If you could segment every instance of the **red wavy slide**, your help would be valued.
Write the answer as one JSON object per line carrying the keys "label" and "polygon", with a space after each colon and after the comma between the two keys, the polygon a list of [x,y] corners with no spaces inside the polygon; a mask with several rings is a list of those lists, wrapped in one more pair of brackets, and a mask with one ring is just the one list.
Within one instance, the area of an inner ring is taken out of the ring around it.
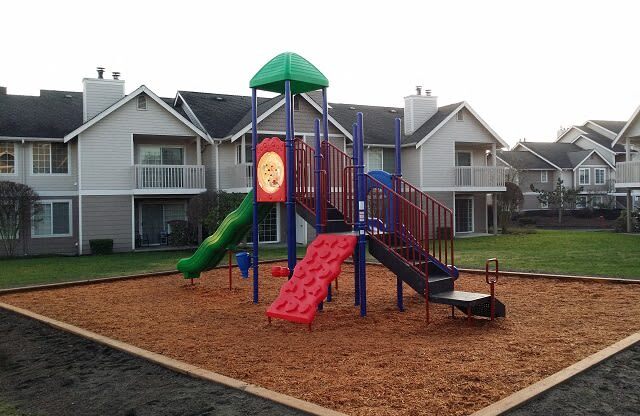
{"label": "red wavy slide", "polygon": [[278,318],[297,323],[311,324],[315,317],[318,306],[327,296],[329,284],[338,277],[341,271],[341,264],[353,253],[356,243],[356,236],[344,234],[320,234],[308,247],[305,257],[296,265],[291,279],[282,286],[278,297],[267,310],[266,315],[270,318]]}

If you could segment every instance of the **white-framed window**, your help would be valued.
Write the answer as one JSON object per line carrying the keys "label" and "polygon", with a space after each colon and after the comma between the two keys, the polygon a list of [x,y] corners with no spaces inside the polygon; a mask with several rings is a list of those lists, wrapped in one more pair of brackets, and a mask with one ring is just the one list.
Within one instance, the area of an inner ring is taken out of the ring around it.
{"label": "white-framed window", "polygon": [[604,197],[601,195],[596,195],[591,197],[591,205],[593,208],[597,208],[604,207]]}
{"label": "white-framed window", "polygon": [[38,203],[39,209],[32,218],[32,238],[55,237],[67,237],[72,235],[72,223],[71,200],[46,200]]}
{"label": "white-framed window", "polygon": [[244,147],[245,158],[245,162],[242,161],[242,153],[243,145],[241,144],[237,144],[236,146],[235,157],[235,163],[238,164],[248,163],[252,163],[252,159],[253,155],[251,147],[251,144],[245,144]]}
{"label": "white-framed window", "polygon": [[548,171],[543,171],[545,170],[541,171],[540,172],[540,182],[543,183],[547,183],[548,181]]}
{"label": "white-framed window", "polygon": [[5,174],[11,175],[16,174],[15,165],[16,161],[15,144],[8,142],[0,142],[0,175]]}
{"label": "white-framed window", "polygon": [[579,209],[583,209],[587,207],[587,197],[585,196],[578,196],[576,200],[576,208]]}
{"label": "white-framed window", "polygon": [[597,185],[603,185],[605,184],[606,176],[606,169],[604,168],[596,168],[594,169],[595,183]]}
{"label": "white-framed window", "polygon": [[184,165],[185,161],[184,155],[185,149],[181,146],[171,146],[149,145],[141,145],[139,148],[139,163],[146,165]]}
{"label": "white-framed window", "polygon": [[[280,217],[280,205],[276,204],[267,215],[262,222],[260,222],[258,229],[258,241],[261,243],[276,243],[280,242],[280,233],[279,229]],[[250,231],[247,235],[247,241],[252,242],[252,234]]]}
{"label": "white-framed window", "polygon": [[590,169],[588,168],[580,168],[578,173],[579,181],[579,185],[589,185],[590,183]]}
{"label": "white-framed window", "polygon": [[462,111],[459,111],[456,115],[456,120],[460,122],[464,121],[464,116]]}
{"label": "white-framed window", "polygon": [[69,148],[65,143],[32,143],[32,174],[69,174]]}
{"label": "white-framed window", "polygon": [[296,94],[292,97],[293,101],[293,110],[295,111],[299,111],[300,109],[300,96]]}
{"label": "white-framed window", "polygon": [[549,206],[548,202],[540,202],[540,208],[543,209],[548,209],[549,207]]}
{"label": "white-framed window", "polygon": [[383,170],[383,148],[369,148],[367,154],[368,154],[367,169],[368,171],[379,170]]}
{"label": "white-framed window", "polygon": [[147,110],[147,98],[145,94],[139,94],[137,98],[137,110],[143,110],[141,111]]}
{"label": "white-framed window", "polygon": [[472,166],[472,153],[469,151],[457,151],[456,154],[456,164],[454,165],[461,167],[467,167]]}

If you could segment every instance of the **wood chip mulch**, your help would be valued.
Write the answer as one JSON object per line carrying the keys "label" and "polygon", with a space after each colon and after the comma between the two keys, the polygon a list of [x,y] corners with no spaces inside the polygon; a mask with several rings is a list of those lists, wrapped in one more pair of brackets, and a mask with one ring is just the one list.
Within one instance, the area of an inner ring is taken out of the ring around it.
{"label": "wood chip mulch", "polygon": [[[177,275],[5,295],[0,300],[159,353],[239,379],[354,415],[463,415],[479,409],[560,370],[640,329],[640,285],[513,277],[502,277],[497,287],[497,296],[507,305],[507,319],[492,322],[477,319],[470,327],[459,311],[456,319],[451,319],[449,306],[431,305],[432,323],[426,328],[423,299],[405,285],[405,313],[395,309],[395,275],[380,266],[368,266],[368,316],[362,319],[353,304],[353,267],[344,264],[338,293],[317,317],[311,333],[305,326],[277,320],[268,326],[265,311],[284,281],[270,276],[270,264],[261,268],[261,302],[255,306],[251,301],[251,279],[242,280],[234,269],[234,290],[228,291],[226,269],[208,271],[194,287]],[[489,292],[483,276],[462,274],[455,286],[461,290]]]}

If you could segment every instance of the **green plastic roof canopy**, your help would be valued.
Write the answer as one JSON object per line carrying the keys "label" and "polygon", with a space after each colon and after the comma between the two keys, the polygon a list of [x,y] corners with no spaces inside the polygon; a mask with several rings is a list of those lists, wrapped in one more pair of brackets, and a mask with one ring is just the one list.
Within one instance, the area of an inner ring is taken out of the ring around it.
{"label": "green plastic roof canopy", "polygon": [[259,70],[253,77],[250,82],[251,88],[279,93],[285,93],[285,80],[291,80],[291,94],[297,94],[317,90],[329,86],[328,79],[312,64],[304,58],[297,54],[292,52],[286,52],[278,55],[272,59]]}

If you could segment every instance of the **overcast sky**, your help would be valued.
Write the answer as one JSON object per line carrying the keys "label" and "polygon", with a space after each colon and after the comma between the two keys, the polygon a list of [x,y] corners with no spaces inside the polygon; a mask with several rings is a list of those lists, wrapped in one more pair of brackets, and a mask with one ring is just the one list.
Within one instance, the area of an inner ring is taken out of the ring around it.
{"label": "overcast sky", "polygon": [[284,51],[295,51],[311,61],[330,79],[329,101],[402,106],[404,96],[414,92],[416,84],[431,89],[441,105],[466,100],[506,141],[554,139],[558,128],[594,119],[626,120],[640,103],[640,70],[638,53],[640,2],[628,1],[412,1],[375,2],[337,1],[170,1],[53,1],[37,2],[24,0],[2,4],[0,86],[6,86],[10,94],[38,94],[39,89],[80,90],[82,77],[94,77],[96,65],[122,73],[128,93],[143,83],[162,96],[175,96],[176,89],[249,95],[248,82],[252,75],[273,56]]}

